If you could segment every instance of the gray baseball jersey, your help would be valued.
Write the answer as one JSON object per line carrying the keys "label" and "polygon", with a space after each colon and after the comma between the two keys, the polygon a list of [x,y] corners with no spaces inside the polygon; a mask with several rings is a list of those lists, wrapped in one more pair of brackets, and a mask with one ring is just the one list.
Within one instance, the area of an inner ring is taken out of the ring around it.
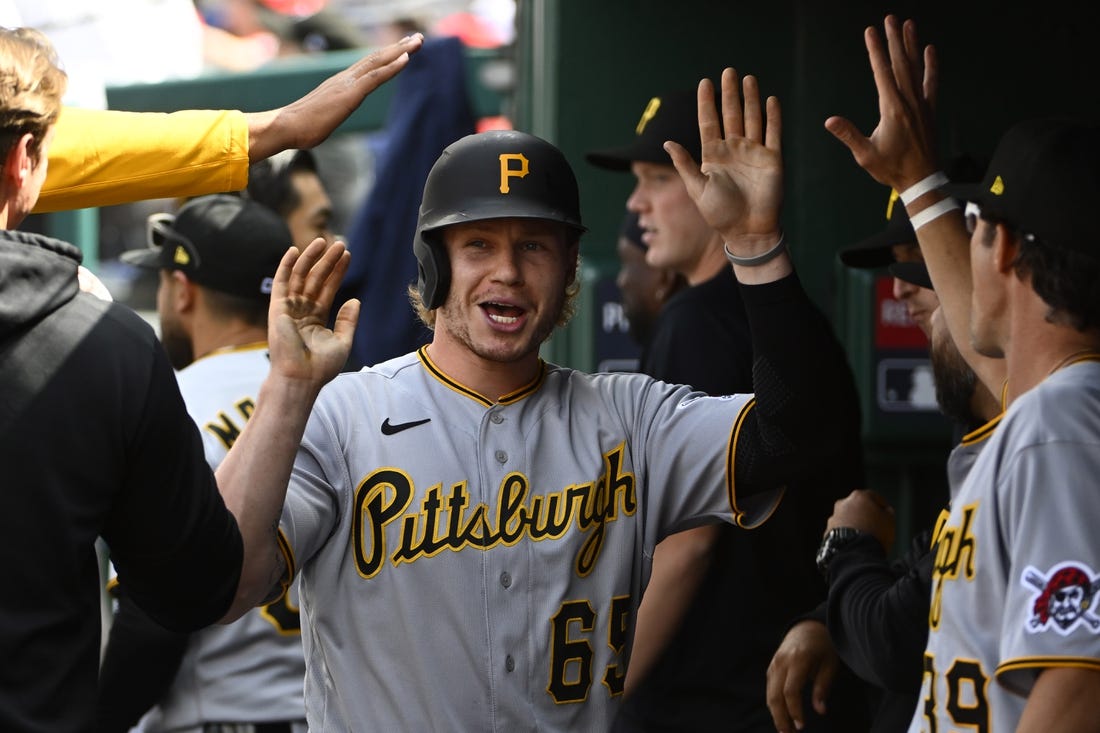
{"label": "gray baseball jersey", "polygon": [[937,546],[922,696],[909,731],[1014,731],[1038,673],[1048,667],[1077,667],[1100,670],[1100,618],[1093,610],[1100,584],[1100,543],[1093,495],[1100,477],[1100,362],[1084,361],[1059,370],[1035,388],[1020,396],[1001,419],[960,487],[952,487],[952,507]]}
{"label": "gray baseball jersey", "polygon": [[293,562],[300,563],[308,722],[315,731],[607,731],[622,692],[633,619],[655,544],[669,532],[724,519],[755,527],[776,507],[781,491],[739,499],[733,485],[732,468],[738,430],[753,403],[751,396],[712,398],[634,374],[591,375],[546,365],[534,382],[494,403],[444,375],[422,350],[360,372],[338,377],[320,395],[305,433],[288,491],[282,524]]}
{"label": "gray baseball jersey", "polygon": [[[305,670],[295,585],[288,594],[282,599],[265,607],[254,609],[232,624],[210,627],[192,635],[178,673],[165,698],[143,720],[144,731],[202,730],[203,723],[234,722],[292,721],[304,719],[303,685]],[[266,344],[255,345],[219,351],[200,359],[177,373],[180,389],[189,413],[202,432],[207,460],[214,469],[221,462],[254,410],[255,396],[270,367]]]}

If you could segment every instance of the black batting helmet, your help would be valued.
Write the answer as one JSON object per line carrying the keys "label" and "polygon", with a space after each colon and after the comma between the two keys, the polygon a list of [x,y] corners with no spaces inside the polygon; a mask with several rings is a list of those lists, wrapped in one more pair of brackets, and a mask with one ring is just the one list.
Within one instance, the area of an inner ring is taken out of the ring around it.
{"label": "black batting helmet", "polygon": [[561,223],[581,233],[585,231],[580,215],[578,187],[573,171],[562,153],[551,144],[535,136],[512,130],[471,134],[449,145],[433,166],[426,180],[413,247],[418,263],[418,287],[422,302],[427,309],[437,308],[444,302],[450,283],[450,266],[438,230],[453,224],[503,218],[531,218]]}

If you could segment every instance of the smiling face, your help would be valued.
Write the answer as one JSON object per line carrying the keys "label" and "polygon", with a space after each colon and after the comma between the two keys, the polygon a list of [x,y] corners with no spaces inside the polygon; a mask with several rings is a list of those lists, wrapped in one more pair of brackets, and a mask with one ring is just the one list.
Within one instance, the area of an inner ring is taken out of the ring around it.
{"label": "smiling face", "polygon": [[[931,328],[930,321],[932,314],[939,305],[939,299],[934,291],[907,282],[898,278],[893,279],[893,294],[895,299],[905,304],[910,319],[923,331],[926,336],[931,337]],[[918,245],[914,244],[893,245],[892,249],[895,261],[900,262],[923,262],[924,260]]]}
{"label": "smiling face", "polygon": [[673,166],[646,162],[633,162],[630,168],[636,179],[636,185],[627,202],[627,208],[639,215],[639,223],[644,232],[643,241],[648,247],[646,261],[652,267],[672,269],[682,274],[694,285],[710,277],[700,274],[710,250],[718,245],[718,235],[705,221],[692,200],[681,177]]}
{"label": "smiling face", "polygon": [[441,230],[451,270],[451,281],[446,300],[437,311],[432,349],[433,358],[440,361],[450,355],[473,356],[482,361],[505,363],[537,361],[539,347],[556,325],[566,300],[566,289],[576,276],[577,243],[570,240],[564,226],[547,221],[510,218],[453,225]]}

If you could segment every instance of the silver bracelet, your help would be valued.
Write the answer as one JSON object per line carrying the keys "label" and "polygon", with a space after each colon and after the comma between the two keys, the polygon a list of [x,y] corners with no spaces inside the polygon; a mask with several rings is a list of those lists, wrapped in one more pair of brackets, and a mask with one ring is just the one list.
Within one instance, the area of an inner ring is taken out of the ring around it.
{"label": "silver bracelet", "polygon": [[786,251],[785,236],[782,231],[778,242],[769,250],[761,254],[750,257],[742,257],[734,255],[729,251],[728,246],[724,245],[725,254],[729,262],[733,265],[745,267],[753,267],[765,264]]}

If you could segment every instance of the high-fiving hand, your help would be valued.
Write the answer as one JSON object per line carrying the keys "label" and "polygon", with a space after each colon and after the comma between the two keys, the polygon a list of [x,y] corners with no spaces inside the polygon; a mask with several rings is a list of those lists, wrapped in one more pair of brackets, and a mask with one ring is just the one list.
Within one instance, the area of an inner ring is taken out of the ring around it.
{"label": "high-fiving hand", "polygon": [[769,97],[762,112],[757,81],[752,75],[744,78],[744,102],[739,88],[737,71],[727,67],[721,76],[721,125],[716,110],[713,84],[705,78],[698,86],[698,112],[702,154],[701,165],[697,165],[683,147],[671,141],[665,145],[691,196],[708,224],[720,233],[732,252],[741,256],[751,256],[765,250],[777,241],[783,190],[783,175],[781,149],[781,118],[779,102],[775,97]]}
{"label": "high-fiving hand", "polygon": [[324,239],[316,238],[303,250],[293,247],[284,255],[274,279],[269,314],[269,348],[272,372],[286,378],[313,383],[317,390],[337,375],[347,360],[359,310],[359,300],[348,300],[339,310],[332,330],[326,325],[334,298],[350,261],[350,255],[340,241],[328,247]]}
{"label": "high-fiving hand", "polygon": [[870,137],[864,136],[852,122],[836,115],[826,120],[825,127],[851,151],[857,163],[879,182],[902,192],[938,169],[934,120],[934,111],[938,80],[938,68],[934,48],[930,45],[920,49],[915,24],[910,20],[902,24],[893,16],[886,16],[885,23],[886,49],[875,27],[867,27],[864,37],[878,94],[880,119]]}

